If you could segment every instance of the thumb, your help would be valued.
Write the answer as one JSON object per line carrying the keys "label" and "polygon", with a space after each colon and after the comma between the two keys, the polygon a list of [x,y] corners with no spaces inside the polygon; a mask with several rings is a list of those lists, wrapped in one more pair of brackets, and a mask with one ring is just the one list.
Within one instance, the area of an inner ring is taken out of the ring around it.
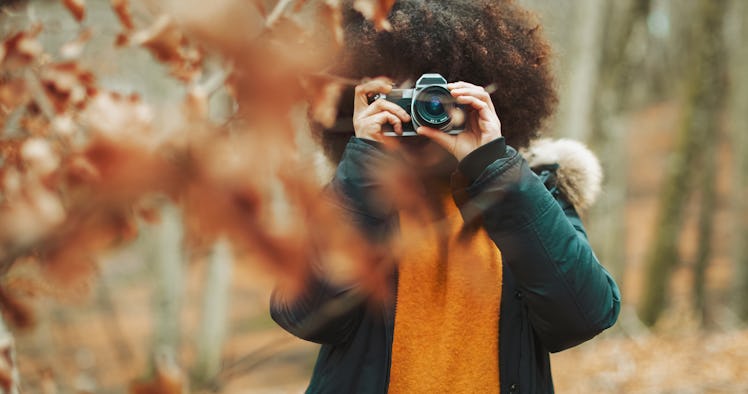
{"label": "thumb", "polygon": [[416,131],[418,135],[424,136],[430,139],[439,145],[451,154],[454,155],[455,143],[456,136],[448,134],[439,130],[423,126],[420,126]]}

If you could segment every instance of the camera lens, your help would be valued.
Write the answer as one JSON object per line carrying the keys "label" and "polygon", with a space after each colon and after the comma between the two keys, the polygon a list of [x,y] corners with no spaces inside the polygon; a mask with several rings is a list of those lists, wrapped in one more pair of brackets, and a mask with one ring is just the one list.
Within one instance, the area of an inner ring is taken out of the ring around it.
{"label": "camera lens", "polygon": [[433,95],[427,104],[426,109],[429,114],[435,116],[441,116],[444,112],[444,106],[443,106],[439,96]]}
{"label": "camera lens", "polygon": [[426,88],[417,95],[414,102],[414,110],[415,120],[422,125],[439,129],[445,129],[449,127],[451,119],[450,111],[454,105],[454,99],[446,88],[438,86],[431,86]]}

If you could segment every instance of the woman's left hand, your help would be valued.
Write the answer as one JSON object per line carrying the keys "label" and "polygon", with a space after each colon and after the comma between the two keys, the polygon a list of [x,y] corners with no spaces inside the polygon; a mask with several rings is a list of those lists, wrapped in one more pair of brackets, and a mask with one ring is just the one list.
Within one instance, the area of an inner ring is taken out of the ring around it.
{"label": "woman's left hand", "polygon": [[456,135],[451,135],[439,130],[423,126],[416,130],[418,134],[429,138],[440,145],[460,161],[470,153],[481,146],[501,137],[501,124],[489,94],[483,87],[464,82],[457,82],[446,85],[459,104],[466,104],[471,110],[466,111],[466,118],[463,131]]}

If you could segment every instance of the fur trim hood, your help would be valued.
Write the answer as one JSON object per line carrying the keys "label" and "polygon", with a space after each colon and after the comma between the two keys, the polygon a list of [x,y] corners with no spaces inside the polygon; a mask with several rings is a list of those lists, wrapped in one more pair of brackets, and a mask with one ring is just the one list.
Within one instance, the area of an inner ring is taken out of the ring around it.
{"label": "fur trim hood", "polygon": [[549,165],[558,165],[556,172],[557,188],[578,211],[583,212],[593,205],[600,193],[603,175],[600,164],[596,156],[582,143],[574,140],[566,139],[554,139],[542,138],[532,142],[529,147],[519,150],[528,162],[531,168]]}

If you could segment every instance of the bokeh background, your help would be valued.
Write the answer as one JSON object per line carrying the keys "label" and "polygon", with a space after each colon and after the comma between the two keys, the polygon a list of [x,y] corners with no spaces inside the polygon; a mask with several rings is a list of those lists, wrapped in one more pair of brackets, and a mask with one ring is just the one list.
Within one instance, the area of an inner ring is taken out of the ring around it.
{"label": "bokeh background", "polygon": [[[606,173],[601,200],[584,218],[595,252],[622,287],[624,307],[617,326],[587,343],[551,357],[558,393],[748,393],[748,200],[748,44],[748,1],[736,0],[520,0],[537,15],[552,45],[560,99],[557,113],[546,126],[549,135],[582,140],[598,155]],[[317,347],[292,337],[274,325],[267,312],[274,276],[261,264],[254,264],[251,257],[234,258],[230,243],[217,241],[207,253],[195,256],[183,247],[185,232],[182,216],[172,204],[159,205],[159,220],[138,222],[138,233],[132,240],[96,256],[95,273],[68,283],[44,279],[43,266],[19,264],[4,275],[4,285],[27,305],[34,323],[17,327],[10,323],[4,335],[15,340],[15,359],[23,392],[66,393],[118,393],[138,390],[133,381],[153,382],[158,373],[188,383],[192,392],[261,393],[302,392],[311,372]],[[140,45],[113,45],[122,29],[109,1],[85,1],[86,17],[77,22],[67,1],[33,0],[0,3],[0,33],[4,39],[39,22],[44,28],[37,40],[52,54],[87,28],[94,32],[76,61],[95,72],[101,87],[126,94],[137,92],[144,102],[155,105],[181,100],[190,92],[171,70]],[[235,100],[228,89],[220,88],[205,101],[206,112],[219,122],[230,118]],[[321,165],[303,120],[303,107],[293,116],[299,154]],[[172,9],[153,2],[131,0],[135,21]],[[221,6],[250,7],[249,2],[220,1]],[[275,11],[278,1],[258,1],[262,8]],[[318,170],[321,181],[328,172]]]}

